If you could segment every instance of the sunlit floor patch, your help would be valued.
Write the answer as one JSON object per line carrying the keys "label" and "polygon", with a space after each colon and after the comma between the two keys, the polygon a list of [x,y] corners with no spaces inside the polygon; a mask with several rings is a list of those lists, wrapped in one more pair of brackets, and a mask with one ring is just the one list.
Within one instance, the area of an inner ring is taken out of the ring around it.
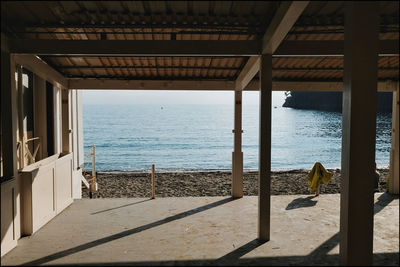
{"label": "sunlit floor patch", "polygon": [[[19,239],[19,246],[2,258],[1,265],[38,264],[64,265],[73,264],[86,264],[175,265],[202,265],[206,264],[219,265],[308,265],[313,264],[324,265],[339,265],[339,220],[340,194],[328,194],[315,197],[304,195],[290,195],[272,196],[271,207],[271,241],[261,242],[257,240],[258,197],[246,197],[235,200],[229,197],[205,197],[159,198],[152,200],[143,198],[109,199],[91,199],[77,200],[67,209],[32,236]],[[381,263],[385,265],[398,264],[399,244],[399,200],[387,194],[375,194],[374,247],[374,264]]]}

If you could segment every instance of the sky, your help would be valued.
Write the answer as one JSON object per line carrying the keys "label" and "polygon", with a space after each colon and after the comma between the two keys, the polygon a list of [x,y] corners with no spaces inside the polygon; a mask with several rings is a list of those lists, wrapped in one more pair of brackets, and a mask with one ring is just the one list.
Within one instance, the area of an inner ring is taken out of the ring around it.
{"label": "sky", "polygon": [[[155,90],[151,91],[139,90],[83,90],[83,103],[86,104],[165,104],[233,104],[234,98],[234,92],[214,91],[169,91]],[[259,101],[259,91],[243,91],[242,101],[243,105],[258,105]],[[272,106],[282,106],[285,98],[283,91],[272,92]]]}

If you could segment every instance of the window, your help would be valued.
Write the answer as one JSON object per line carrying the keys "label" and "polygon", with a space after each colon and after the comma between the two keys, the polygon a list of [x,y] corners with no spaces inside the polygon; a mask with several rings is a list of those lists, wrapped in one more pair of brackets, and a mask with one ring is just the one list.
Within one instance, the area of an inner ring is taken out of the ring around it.
{"label": "window", "polygon": [[33,76],[32,72],[28,71],[29,70],[22,68],[22,79],[23,91],[22,90],[23,97],[23,127],[24,137],[26,142],[25,151],[27,166],[35,161],[35,154],[34,152],[37,145],[34,138],[35,137],[34,128],[34,122],[33,99]]}
{"label": "window", "polygon": [[55,155],[54,154],[54,102],[53,98],[54,96],[54,92],[53,85],[49,82],[46,81],[46,111],[47,131],[47,156]]}

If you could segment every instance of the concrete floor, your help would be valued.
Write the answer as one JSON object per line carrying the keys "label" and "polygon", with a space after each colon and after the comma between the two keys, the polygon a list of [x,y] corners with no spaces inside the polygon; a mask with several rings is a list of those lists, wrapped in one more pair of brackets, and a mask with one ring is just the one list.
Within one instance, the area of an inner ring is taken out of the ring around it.
{"label": "concrete floor", "polygon": [[[152,200],[142,198],[112,199],[91,199],[77,200],[63,212],[32,236],[20,239],[17,247],[1,259],[1,265],[37,265],[41,264],[56,265],[221,265],[339,265],[339,216],[340,194],[328,194],[315,197],[304,195],[292,195],[272,196],[271,229],[271,240],[263,244],[257,240],[257,213],[258,197],[250,197],[234,200],[228,197],[206,197],[160,198]],[[374,249],[374,265],[399,265],[399,197],[385,194],[375,194]]]}

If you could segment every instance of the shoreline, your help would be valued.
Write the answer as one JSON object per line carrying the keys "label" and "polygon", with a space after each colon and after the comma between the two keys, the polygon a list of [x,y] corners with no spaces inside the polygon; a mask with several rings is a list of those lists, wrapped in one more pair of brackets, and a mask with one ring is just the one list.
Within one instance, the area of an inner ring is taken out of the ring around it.
{"label": "shoreline", "polygon": [[[218,171],[166,172],[155,172],[156,187],[155,191],[157,197],[173,197],[226,196],[231,195],[231,190],[232,176],[231,171]],[[122,198],[145,197],[151,197],[151,172],[128,172],[121,171],[117,172],[97,172],[98,191],[93,194],[93,198]],[[307,175],[310,170],[300,169],[293,170],[271,171],[271,195],[280,195],[309,194],[309,187],[307,183]],[[258,171],[244,171],[243,176],[243,191],[245,196],[251,196],[258,195]],[[320,193],[323,194],[340,193],[340,169],[328,169],[333,175],[328,185],[321,184]],[[389,168],[378,168],[378,172],[380,173],[379,192],[386,192],[386,179],[389,173]],[[87,188],[83,187],[82,192],[82,198],[89,198],[89,192]]]}
{"label": "shoreline", "polygon": [[[231,173],[232,169],[159,169],[155,168],[155,173],[227,173],[225,172]],[[144,170],[107,170],[95,171],[99,174],[142,174],[151,173],[151,168]],[[305,171],[309,171],[312,169],[298,168],[292,169],[272,169],[271,172],[288,172]],[[378,171],[388,171],[390,166],[379,167],[378,165]],[[326,168],[326,170],[331,171],[340,171],[340,167],[334,167],[330,168]],[[244,169],[243,172],[258,172],[258,169]],[[91,173],[91,170],[86,170],[86,173]]]}

